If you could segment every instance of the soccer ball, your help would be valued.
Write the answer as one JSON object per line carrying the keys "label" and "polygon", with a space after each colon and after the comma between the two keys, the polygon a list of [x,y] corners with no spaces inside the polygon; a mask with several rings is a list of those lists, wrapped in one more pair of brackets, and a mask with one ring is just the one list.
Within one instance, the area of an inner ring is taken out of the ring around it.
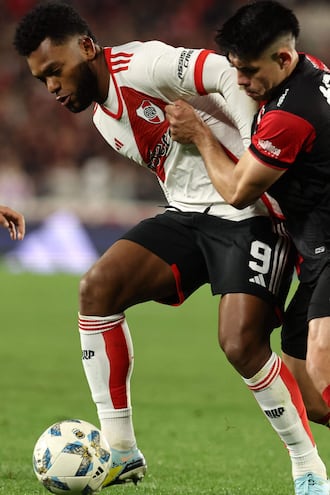
{"label": "soccer ball", "polygon": [[46,429],[36,442],[33,453],[33,469],[39,481],[51,492],[55,494],[75,494],[88,495],[100,491],[102,483],[108,473],[110,466],[110,449],[100,430],[93,425],[83,420],[70,419],[56,423]]}

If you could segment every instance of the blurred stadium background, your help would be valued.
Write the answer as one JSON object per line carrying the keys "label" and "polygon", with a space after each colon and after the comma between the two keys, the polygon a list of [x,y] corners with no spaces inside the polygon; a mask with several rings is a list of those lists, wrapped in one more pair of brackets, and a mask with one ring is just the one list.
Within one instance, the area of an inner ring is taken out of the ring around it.
{"label": "blurred stadium background", "polygon": [[[27,222],[27,238],[18,245],[11,242],[6,231],[0,230],[0,259],[16,272],[25,270],[41,272],[66,271],[80,273],[125,230],[142,218],[154,214],[164,201],[156,180],[152,174],[122,158],[108,147],[91,123],[91,109],[79,115],[73,115],[55,103],[54,99],[31,76],[24,60],[17,55],[12,45],[14,29],[21,16],[37,2],[33,0],[0,0],[1,11],[0,26],[0,202],[24,212]],[[179,46],[216,48],[213,40],[217,26],[237,8],[247,2],[236,0],[229,1],[219,0],[164,0],[160,2],[144,0],[78,0],[72,2],[87,20],[101,45],[114,45],[137,39],[142,40],[157,39]],[[330,1],[318,2],[314,0],[283,0],[284,4],[294,9],[300,21],[302,32],[299,42],[299,49],[314,54],[330,65]]]}

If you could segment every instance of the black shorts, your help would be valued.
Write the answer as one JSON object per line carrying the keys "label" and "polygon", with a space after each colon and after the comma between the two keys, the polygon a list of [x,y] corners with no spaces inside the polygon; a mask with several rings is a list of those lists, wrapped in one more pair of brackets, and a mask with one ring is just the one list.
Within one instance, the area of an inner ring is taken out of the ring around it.
{"label": "black shorts", "polygon": [[205,213],[189,213],[168,210],[164,213],[143,221],[126,233],[123,238],[136,242],[156,254],[171,266],[177,281],[177,293],[167,300],[162,302],[169,304],[180,304],[197,289],[206,283],[211,283],[212,294],[245,293],[255,295],[281,309],[285,301],[291,280],[293,263],[291,259],[291,244],[282,224],[275,226],[269,217],[255,217],[238,222],[225,220]]}
{"label": "black shorts", "polygon": [[330,316],[330,264],[325,266],[318,279],[314,284],[299,283],[298,287],[285,313],[282,329],[282,351],[295,358],[302,359],[306,359],[308,330],[308,322],[313,319]]}

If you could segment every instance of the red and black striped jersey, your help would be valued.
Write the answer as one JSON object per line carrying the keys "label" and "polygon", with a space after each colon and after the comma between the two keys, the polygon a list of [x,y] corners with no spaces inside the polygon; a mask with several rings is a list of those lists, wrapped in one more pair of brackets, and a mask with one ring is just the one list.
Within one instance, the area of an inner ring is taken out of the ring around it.
{"label": "red and black striped jersey", "polygon": [[303,259],[301,267],[301,278],[306,281],[313,280],[328,260],[330,247],[330,72],[323,63],[308,55],[300,54],[298,64],[294,71],[276,90],[269,101],[261,107],[254,121],[250,151],[263,163],[268,166],[287,170],[268,192],[278,201],[287,220],[289,231]]}

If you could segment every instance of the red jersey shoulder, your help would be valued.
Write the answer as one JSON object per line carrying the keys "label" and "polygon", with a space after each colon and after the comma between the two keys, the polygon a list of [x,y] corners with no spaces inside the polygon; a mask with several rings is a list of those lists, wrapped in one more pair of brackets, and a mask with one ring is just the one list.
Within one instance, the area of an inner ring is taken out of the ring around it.
{"label": "red jersey shoulder", "polygon": [[305,54],[307,53],[303,54],[306,58],[306,59],[312,63],[314,67],[323,71],[328,72],[330,73],[330,70],[325,63],[316,57],[310,54]]}

